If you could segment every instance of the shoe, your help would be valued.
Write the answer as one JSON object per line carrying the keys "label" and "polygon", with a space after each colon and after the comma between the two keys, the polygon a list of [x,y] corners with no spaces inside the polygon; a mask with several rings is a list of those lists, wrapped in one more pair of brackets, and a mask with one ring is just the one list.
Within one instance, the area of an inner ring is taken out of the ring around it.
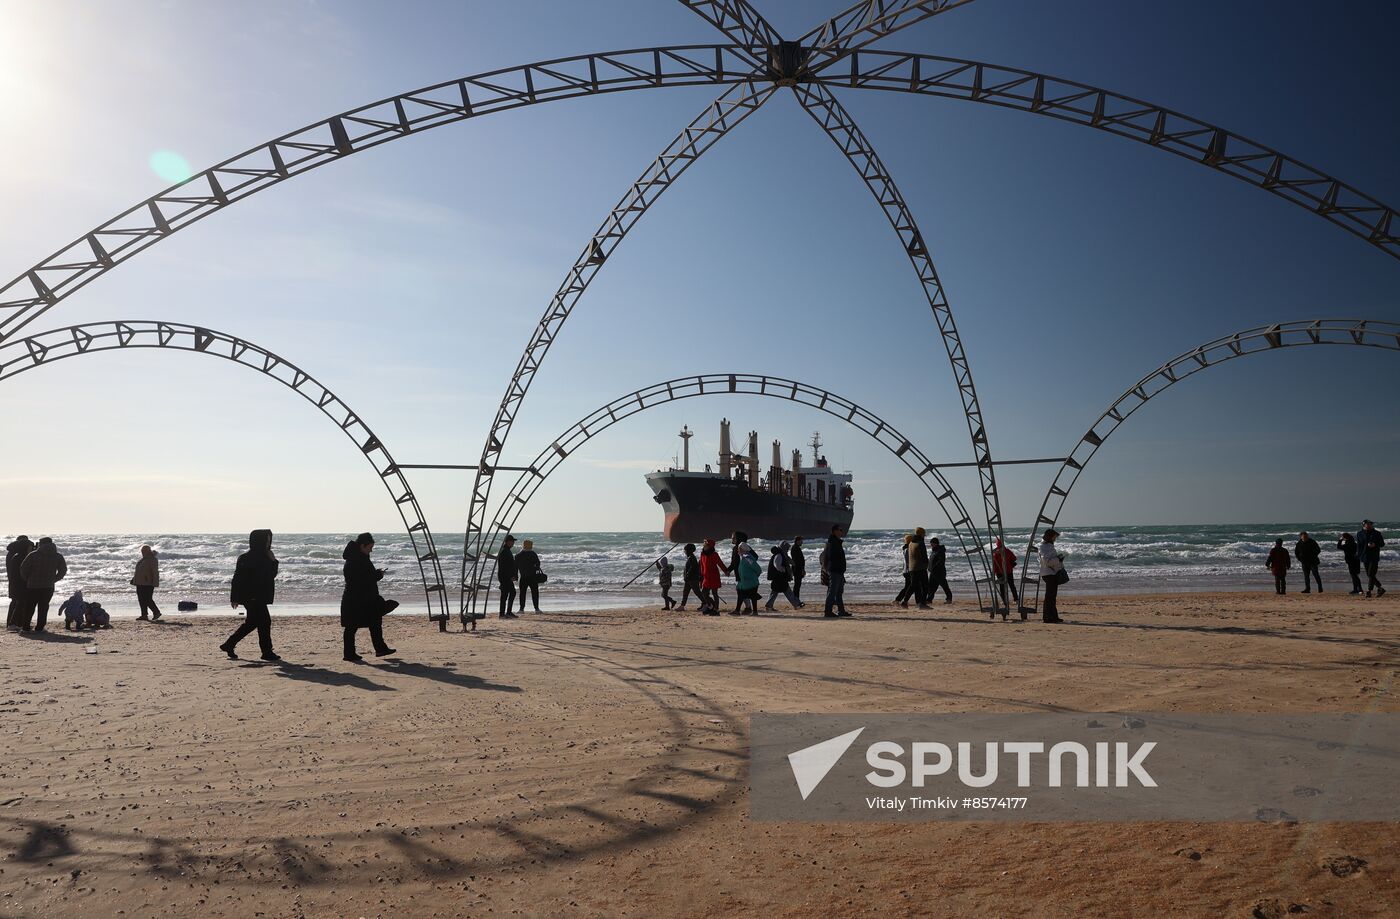
{"label": "shoe", "polygon": [[233,647],[224,644],[219,646],[219,650],[224,651],[230,660],[239,660]]}
{"label": "shoe", "polygon": [[903,601],[896,604],[903,608],[907,608],[908,607],[908,603],[907,601]]}
{"label": "shoe", "polygon": [[397,653],[396,649],[386,647],[385,649],[375,651],[375,657],[383,657],[396,654]]}
{"label": "shoe", "polygon": [[152,621],[156,621],[162,618],[162,614],[157,612],[153,613],[151,617]]}
{"label": "shoe", "polygon": [[824,618],[838,618],[837,614],[829,611],[824,613]]}
{"label": "shoe", "polygon": [[1049,624],[1063,624],[1063,620],[1057,616],[1058,617],[1052,618],[1043,618],[1042,622]]}
{"label": "shoe", "polygon": [[733,610],[728,613],[728,615],[733,616],[740,616],[744,614],[738,610]]}
{"label": "shoe", "polygon": [[271,662],[276,662],[282,659],[274,653],[269,653],[267,654],[262,654],[260,657],[261,660]]}
{"label": "shoe", "polygon": [[838,617],[851,617],[852,614],[843,610],[837,612]]}
{"label": "shoe", "polygon": [[[20,631],[24,633],[30,633],[32,630],[30,626],[26,625],[20,626]],[[1368,595],[1369,598],[1369,592]]]}
{"label": "shoe", "polygon": [[1349,592],[1349,595],[1358,595],[1362,593],[1362,591],[1360,590],[1353,590]]}
{"label": "shoe", "polygon": [[139,622],[140,621],[148,621],[149,617],[148,616],[143,614],[138,617]]}
{"label": "shoe", "polygon": [[1306,589],[1300,592],[1303,594],[1308,594],[1312,592],[1308,589]]}
{"label": "shoe", "polygon": [[921,610],[927,610],[931,609],[931,605],[924,603],[917,604],[917,608]]}
{"label": "shoe", "polygon": [[352,655],[344,655],[343,660],[347,662],[361,662],[365,659],[360,655],[354,654]]}
{"label": "shoe", "polygon": [[1386,589],[1382,587],[1377,587],[1377,597],[1384,596]]}
{"label": "shoe", "polygon": [[[1372,596],[1372,591],[1368,590],[1364,593],[1367,598],[1371,598]],[[28,631],[27,627],[23,630]]]}
{"label": "shoe", "polygon": [[945,605],[949,605],[953,603],[953,601],[951,597],[950,597],[944,600]]}
{"label": "shoe", "polygon": [[46,626],[37,626],[32,630],[37,633],[42,633],[46,631]]}

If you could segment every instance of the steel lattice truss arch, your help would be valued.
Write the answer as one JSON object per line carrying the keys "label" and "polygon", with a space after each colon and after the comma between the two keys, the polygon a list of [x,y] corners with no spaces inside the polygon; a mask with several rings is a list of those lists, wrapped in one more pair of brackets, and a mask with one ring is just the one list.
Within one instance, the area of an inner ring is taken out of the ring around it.
{"label": "steel lattice truss arch", "polygon": [[202,354],[224,359],[256,371],[296,392],[337,425],[368,460],[393,499],[414,548],[430,616],[444,629],[449,613],[443,576],[431,533],[415,495],[389,451],[358,414],[314,377],[275,353],[233,335],[201,327],[161,321],[126,320],[93,323],[56,329],[21,339],[13,339],[0,346],[0,382],[17,374],[80,355],[126,349],[164,349]]}
{"label": "steel lattice truss arch", "polygon": [[[907,92],[986,103],[1056,118],[1137,140],[1216,169],[1291,201],[1400,258],[1396,211],[1373,196],[1278,151],[1201,120],[1112,91],[1012,67],[918,53],[851,50],[800,76],[810,49],[798,48],[796,71],[755,70],[749,49],[738,45],[688,45],[587,54],[492,71],[414,90],[335,115],[244,151],[142,201],[85,234],[0,287],[0,340],[11,336],[67,296],[134,255],[203,217],[296,175],[390,141],[472,117],[548,101],[635,89],[738,82],[756,78],[792,83],[800,79],[838,86]],[[852,7],[928,9],[956,4],[869,2]],[[838,29],[852,48],[862,46],[872,33]],[[866,28],[911,22],[884,16]]]}
{"label": "steel lattice truss arch", "polygon": [[634,182],[587,243],[555,293],[527,343],[492,422],[475,474],[464,544],[461,587],[463,604],[475,606],[475,596],[484,586],[481,576],[487,554],[483,550],[490,495],[497,465],[521,405],[546,354],[587,287],[618,244],[671,184],[710,148],[769,99],[776,88],[770,84],[748,81],[732,86],[691,121]]}
{"label": "steel lattice truss arch", "polygon": [[[360,151],[437,126],[485,114],[563,98],[656,87],[744,82],[894,90],[990,103],[1093,127],[1146,143],[1220,170],[1304,207],[1400,259],[1400,239],[1395,235],[1394,210],[1379,200],[1279,152],[1208,123],[1116,93],[1030,71],[931,55],[860,50],[871,42],[969,0],[862,0],[794,42],[785,41],[743,0],[681,0],[739,44],[671,46],[575,56],[484,73],[401,94],[329,118],[250,149],[144,201],[97,228],[0,288],[0,342],[118,263],[204,216],[286,179]],[[984,495],[992,469],[984,467]]]}
{"label": "steel lattice truss arch", "polygon": [[337,114],[239,153],[137,204],[78,238],[0,288],[0,342],[13,334],[66,297],[133,256],[183,228],[244,198],[296,176],[362,151],[433,128],[479,116],[545,102],[627,90],[737,82],[753,76],[754,67],[738,47],[719,45],[692,45],[587,54],[495,70],[418,89]]}
{"label": "steel lattice truss arch", "polygon": [[905,92],[988,104],[1049,117],[1135,140],[1225,173],[1289,201],[1358,236],[1394,258],[1400,259],[1400,223],[1395,209],[1368,194],[1286,154],[1205,121],[1106,89],[1012,67],[934,55],[866,50],[849,54],[848,63],[824,72],[817,79],[828,85]]}
{"label": "steel lattice truss arch", "polygon": [[720,395],[744,395],[782,399],[832,415],[869,435],[915,474],[945,513],[967,558],[980,600],[982,584],[991,577],[990,562],[974,521],[943,474],[915,444],[886,421],[848,399],[806,383],[770,375],[716,373],[694,375],[656,383],[620,397],[595,410],[554,438],[517,478],[490,528],[488,559],[481,572],[487,585],[478,598],[485,605],[494,568],[494,554],[500,537],[509,532],[535,492],[555,469],[589,440],[623,420],[649,409],[684,399]]}
{"label": "steel lattice truss arch", "polygon": [[804,109],[838,146],[868,187],[898,236],[919,280],[934,317],[955,377],[959,392],[978,471],[989,539],[1002,538],[1002,523],[990,445],[970,366],[945,293],[921,233],[905,201],[873,147],[846,110],[824,85],[799,84],[794,90]]}
{"label": "steel lattice truss arch", "polygon": [[[1142,378],[1122,393],[1099,417],[1078,442],[1059,469],[1043,501],[1029,538],[1028,559],[1034,555],[1042,527],[1053,527],[1071,491],[1089,462],[1112,433],[1148,402],[1179,382],[1208,368],[1242,357],[1286,348],[1323,345],[1361,346],[1400,351],[1400,323],[1371,320],[1343,319],[1318,319],[1284,323],[1249,329],[1201,345],[1174,358]],[[1024,598],[1030,565],[1029,561],[1022,570],[1021,589]]]}
{"label": "steel lattice truss arch", "polygon": [[[823,45],[805,49],[787,44],[746,0],[682,0],[683,4],[731,38],[744,44],[759,67],[766,57],[769,81],[752,81],[729,89],[690,123],[634,183],[583,250],[550,303],[525,348],[488,433],[475,476],[464,543],[461,589],[462,608],[479,609],[478,600],[492,589],[485,570],[491,563],[487,527],[493,478],[518,411],[549,348],[596,272],[630,228],[691,163],[766,101],[776,85],[793,85],[820,51],[828,64],[847,52],[845,43],[860,43],[879,29],[880,36],[926,18],[958,3],[864,0],[818,29]],[[899,236],[918,274],[952,364],[967,420],[981,481],[985,515],[991,533],[1001,536],[1000,513],[988,440],[971,373],[945,295],[912,216],[871,145],[836,99],[823,87],[797,89],[798,98],[848,158],[872,192]]]}

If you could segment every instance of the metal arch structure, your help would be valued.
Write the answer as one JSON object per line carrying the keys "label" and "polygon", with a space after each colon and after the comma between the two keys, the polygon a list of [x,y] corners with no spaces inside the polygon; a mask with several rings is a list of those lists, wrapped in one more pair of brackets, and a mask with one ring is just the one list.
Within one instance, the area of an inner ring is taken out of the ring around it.
{"label": "metal arch structure", "polygon": [[888,35],[955,7],[965,5],[973,0],[862,0],[800,37],[796,43],[800,48],[809,49],[801,71],[804,75],[818,73],[858,50]]}
{"label": "metal arch structure", "polygon": [[[1351,185],[1269,147],[1199,119],[1108,90],[1018,68],[927,54],[859,50],[876,30],[917,21],[884,16],[867,23],[867,33],[837,25],[835,32],[852,50],[811,72],[804,57],[818,52],[798,46],[787,72],[775,64],[758,73],[747,48],[737,45],[671,46],[580,55],[482,73],[400,94],[335,115],[246,150],[144,200],[88,232],[0,287],[0,341],[10,337],[66,297],[122,262],[190,224],[266,188],[349,155],[433,128],[486,114],[567,98],[657,87],[732,83],[755,79],[907,92],[985,103],[1051,117],[1136,140],[1221,171],[1301,206],[1400,260],[1400,226],[1395,209]],[[917,8],[957,5],[868,0],[851,8]]]}
{"label": "metal arch structure", "polygon": [[1297,160],[1208,123],[1108,91],[1023,70],[929,55],[861,50],[872,41],[971,0],[863,0],[792,42],[783,40],[744,0],[681,0],[739,44],[660,47],[570,57],[494,71],[415,90],[337,115],[248,150],[144,201],[82,237],[0,288],[0,342],[10,337],[72,292],[173,232],[259,190],[351,154],[440,125],[484,114],[563,98],[653,87],[767,81],[779,86],[806,83],[911,92],[983,102],[1058,118],[1142,141],[1223,171],[1304,207],[1400,259],[1392,207]]}
{"label": "metal arch structure", "polygon": [[[688,376],[656,383],[614,399],[577,421],[546,446],[517,478],[500,508],[501,514],[492,524],[488,555],[493,557],[499,538],[511,529],[530,499],[551,473],[589,440],[618,423],[648,409],[684,399],[720,395],[744,395],[775,398],[816,409],[844,421],[869,435],[915,474],[945,513],[967,558],[981,606],[981,584],[991,578],[990,561],[977,528],[952,486],[922,450],[886,421],[848,399],[809,384],[770,375],[713,373]],[[482,569],[488,586],[481,592],[481,603],[486,603],[494,569],[494,556],[490,567]]]}
{"label": "metal arch structure", "polygon": [[737,46],[691,45],[587,54],[490,71],[406,92],[337,114],[241,152],[142,201],[90,231],[0,287],[0,342],[14,334],[66,297],[133,256],[183,228],[253,194],[301,174],[393,140],[466,119],[550,101],[638,89],[739,82],[754,76],[754,67]]}
{"label": "metal arch structure", "polygon": [[275,353],[228,333],[191,325],[159,321],[130,320],[99,322],[56,329],[21,339],[13,339],[0,346],[0,382],[17,374],[81,355],[118,350],[155,348],[209,355],[250,368],[296,392],[337,425],[368,460],[392,497],[412,544],[423,584],[429,615],[444,631],[449,613],[444,579],[430,529],[415,495],[389,451],[358,414],[310,374]]}
{"label": "metal arch structure", "polygon": [[[743,37],[743,44],[665,46],[578,55],[489,71],[413,90],[336,114],[238,153],[142,201],[86,233],[0,287],[0,343],[10,337],[76,290],[169,235],[243,198],[305,172],[390,141],[477,116],[555,100],[639,89],[738,82],[752,78],[774,78],[774,71],[755,56],[749,45],[775,40],[776,34],[745,0],[683,1],[729,36]],[[840,38],[855,47],[877,27],[882,38],[896,23],[884,7],[936,7],[943,3],[873,2],[881,15],[859,19],[843,18]],[[934,9],[924,15],[897,19],[899,29],[941,10]],[[873,5],[863,1],[846,13]]]}
{"label": "metal arch structure", "polygon": [[565,277],[532,332],[493,419],[473,480],[468,523],[464,538],[461,584],[461,607],[476,609],[478,592],[491,586],[481,579],[488,552],[483,552],[491,489],[499,461],[515,419],[537,371],[566,320],[607,258],[648,209],[702,154],[767,101],[777,87],[748,80],[731,87],[692,120],[633,183],[587,243]]}
{"label": "metal arch structure", "polygon": [[954,374],[975,458],[989,539],[995,540],[1003,537],[1002,521],[990,444],[967,356],[953,317],[951,309],[922,234],[909,208],[874,148],[847,111],[825,85],[800,84],[793,89],[804,109],[840,149],[868,187],[898,236],[907,256],[918,275],[921,287],[931,309]]}
{"label": "metal arch structure", "polygon": [[[643,173],[599,227],[565,277],[527,343],[494,418],[476,468],[464,541],[461,586],[461,609],[478,611],[492,584],[487,567],[493,563],[487,523],[495,474],[515,419],[549,347],[602,264],[642,215],[697,158],[764,103],[778,85],[793,85],[810,61],[808,51],[786,42],[746,0],[680,0],[686,6],[730,38],[747,46],[756,67],[766,58],[768,81],[751,80],[730,88],[695,118]],[[876,197],[900,237],[921,281],[954,370],[974,448],[989,530],[1000,537],[1001,520],[989,445],[968,362],[939,280],[908,208],[866,138],[831,94],[822,87],[798,90],[798,98],[843,151]],[[817,30],[828,50],[827,63],[846,52],[844,42],[858,42],[878,28],[882,36],[959,4],[944,2],[872,2],[865,0]]]}
{"label": "metal arch structure", "polygon": [[1112,91],[1032,71],[968,60],[925,54],[865,50],[848,55],[849,67],[825,71],[816,78],[826,85],[904,92],[987,104],[1040,115],[1096,129],[1139,142],[1222,172],[1291,202],[1361,238],[1393,258],[1400,259],[1400,220],[1395,209],[1366,193],[1284,153],[1203,120]]}
{"label": "metal arch structure", "polygon": [[1329,345],[1373,347],[1400,352],[1400,323],[1371,320],[1343,319],[1319,319],[1283,323],[1249,329],[1205,343],[1172,359],[1142,378],[1122,393],[1099,417],[1070,452],[1057,472],[1042,503],[1029,537],[1027,561],[1022,567],[1020,589],[1023,600],[1029,579],[1027,575],[1042,527],[1053,527],[1071,490],[1090,461],[1110,435],[1131,416],[1151,400],[1179,382],[1206,369],[1241,357],[1295,347]]}

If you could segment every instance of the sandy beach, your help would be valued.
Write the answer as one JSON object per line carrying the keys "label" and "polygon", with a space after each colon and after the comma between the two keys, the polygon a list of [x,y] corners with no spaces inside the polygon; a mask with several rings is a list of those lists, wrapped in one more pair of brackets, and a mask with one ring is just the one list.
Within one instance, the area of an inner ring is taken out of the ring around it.
{"label": "sandy beach", "polygon": [[747,619],[640,611],[562,613],[483,622],[477,634],[441,633],[418,617],[390,617],[386,632],[398,658],[342,663],[333,620],[273,616],[279,664],[227,661],[216,648],[236,619],[125,623],[100,634],[0,635],[0,729],[6,756],[0,787],[0,916],[930,915],[1033,916],[1394,916],[1400,909],[1400,828],[1393,824],[786,824],[749,821],[746,782],[747,716],[757,712],[1153,711],[1192,712],[1394,711],[1400,602],[1328,595],[1235,594],[1062,598],[1069,625],[989,621],[961,603],[926,613],[864,606],[853,620],[831,621],[796,612]]}

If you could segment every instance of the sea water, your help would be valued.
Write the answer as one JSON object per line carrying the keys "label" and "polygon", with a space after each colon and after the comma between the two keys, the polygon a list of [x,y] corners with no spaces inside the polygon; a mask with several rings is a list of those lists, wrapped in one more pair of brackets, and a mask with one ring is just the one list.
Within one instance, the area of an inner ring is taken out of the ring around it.
{"label": "sea water", "polygon": [[[1307,529],[1322,546],[1322,578],[1327,589],[1350,590],[1341,553],[1334,547],[1339,533],[1358,529],[1356,524],[1335,523],[1066,527],[1057,543],[1073,578],[1065,593],[1144,593],[1194,591],[1272,590],[1273,581],[1263,562],[1276,537],[1291,550],[1299,531]],[[53,534],[70,570],[55,592],[55,605],[77,588],[117,617],[136,615],[135,591],[129,585],[142,543],[150,543],[159,551],[161,584],[155,596],[165,614],[175,614],[177,600],[196,600],[200,614],[230,614],[229,582],[237,556],[248,548],[246,534]],[[520,533],[516,537],[532,539],[550,580],[541,587],[541,607],[556,610],[657,605],[656,571],[648,569],[630,588],[622,586],[672,547],[656,533]],[[337,612],[342,585],[342,551],[351,534],[276,534],[273,548],[280,561],[276,609],[285,613],[331,614]],[[848,557],[847,598],[858,602],[892,598],[902,584],[901,530],[854,531],[845,541]],[[426,604],[413,548],[405,534],[378,533],[373,563],[387,571],[380,591],[403,602],[405,615],[426,615]],[[437,539],[452,610],[456,609],[462,557],[460,537],[442,533]],[[952,533],[932,530],[950,548],[948,570],[955,597],[971,596],[971,572]],[[1377,528],[1393,538],[1381,555],[1382,581],[1388,569],[1400,588],[1400,523],[1380,523]],[[805,544],[809,575],[802,588],[807,600],[825,595],[817,576],[821,540]],[[1028,530],[1007,532],[1007,543],[1024,558]],[[679,599],[682,552],[677,546],[670,555],[677,568],[673,596]],[[755,547],[766,564],[769,543],[756,540]],[[727,543],[719,547],[727,561]]]}

